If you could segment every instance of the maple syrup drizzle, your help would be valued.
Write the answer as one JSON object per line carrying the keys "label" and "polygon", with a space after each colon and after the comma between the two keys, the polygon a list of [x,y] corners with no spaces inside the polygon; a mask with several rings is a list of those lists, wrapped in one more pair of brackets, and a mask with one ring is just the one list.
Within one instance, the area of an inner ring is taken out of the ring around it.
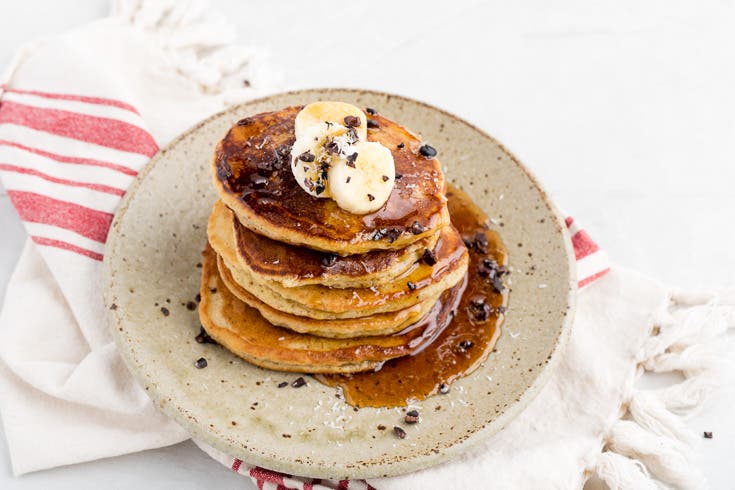
{"label": "maple syrup drizzle", "polygon": [[473,372],[491,353],[498,338],[508,300],[508,290],[502,285],[502,276],[507,273],[507,252],[498,234],[490,229],[486,215],[463,191],[449,186],[447,197],[452,224],[463,237],[468,245],[470,260],[467,274],[464,281],[445,293],[439,301],[452,301],[452,295],[459,297],[458,304],[447,322],[432,331],[435,339],[411,355],[387,361],[380,370],[349,375],[320,375],[316,378],[328,385],[341,387],[346,401],[356,407],[387,407],[404,406],[414,400],[422,400],[441,391],[445,392],[452,381]]}

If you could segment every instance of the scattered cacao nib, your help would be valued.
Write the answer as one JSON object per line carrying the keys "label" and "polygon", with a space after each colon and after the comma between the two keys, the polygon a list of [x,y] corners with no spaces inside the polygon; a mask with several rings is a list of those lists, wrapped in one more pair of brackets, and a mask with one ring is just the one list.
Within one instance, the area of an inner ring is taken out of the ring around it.
{"label": "scattered cacao nib", "polygon": [[464,352],[468,350],[473,347],[474,343],[472,341],[468,340],[464,340],[459,343],[459,347],[461,350],[461,352]]}
{"label": "scattered cacao nib", "polygon": [[397,426],[394,426],[393,430],[395,435],[399,438],[401,439],[405,439],[407,435],[405,431],[401,427]]}
{"label": "scattered cacao nib", "polygon": [[500,275],[500,276],[509,274],[510,271],[509,270],[506,266],[500,266],[498,267],[497,268],[497,274]]}
{"label": "scattered cacao nib", "polygon": [[370,129],[377,129],[380,127],[379,123],[374,120],[370,119],[368,119],[367,122],[367,127]]}
{"label": "scattered cacao nib", "polygon": [[487,321],[488,317],[493,311],[493,307],[486,302],[486,298],[481,295],[475,295],[470,301],[470,307],[469,309],[475,321],[482,322]]}
{"label": "scattered cacao nib", "polygon": [[249,80],[245,79],[243,81],[243,86],[245,87],[249,87],[251,86],[251,82]]}
{"label": "scattered cacao nib", "polygon": [[273,164],[272,162],[264,161],[259,161],[256,165],[257,168],[260,174],[266,176],[271,174],[273,170]]}
{"label": "scattered cacao nib", "polygon": [[200,331],[198,335],[195,337],[195,341],[200,344],[217,344],[217,342],[213,339],[209,335],[202,326],[201,328],[200,326]]}
{"label": "scattered cacao nib", "polygon": [[352,154],[347,156],[346,161],[347,166],[348,166],[352,168],[356,168],[355,162],[358,156],[357,152],[352,153]]}
{"label": "scattered cacao nib", "polygon": [[383,235],[380,229],[374,231],[371,237],[372,240],[379,240],[383,238]]}
{"label": "scattered cacao nib", "polygon": [[325,121],[325,125],[329,128],[335,123],[329,121]]}
{"label": "scattered cacao nib", "polygon": [[188,301],[186,304],[186,306],[187,310],[192,311],[194,311],[197,307],[196,303],[193,301]]}
{"label": "scattered cacao nib", "polygon": [[325,191],[325,185],[320,181],[314,185],[314,192],[317,194],[315,195],[319,195]]}
{"label": "scattered cacao nib", "polygon": [[338,143],[332,139],[327,137],[327,141],[325,143],[324,147],[326,151],[330,154],[338,154],[340,149]]}
{"label": "scattered cacao nib", "polygon": [[375,109],[368,107],[367,106],[366,111],[367,113],[371,115],[376,115],[377,113],[377,111]]}
{"label": "scattered cacao nib", "polygon": [[218,163],[217,168],[217,175],[220,180],[227,180],[233,175],[231,167],[227,161],[225,160]]}
{"label": "scattered cacao nib", "polygon": [[353,127],[349,127],[346,133],[346,134],[348,138],[348,142],[351,144],[357,142],[359,138],[356,129]]}
{"label": "scattered cacao nib", "polygon": [[386,237],[388,239],[389,243],[391,243],[395,242],[398,237],[402,234],[401,230],[397,228],[391,228],[389,229],[385,228],[387,229],[382,229],[380,230],[382,235]]}
{"label": "scattered cacao nib", "polygon": [[170,311],[165,307],[161,307],[160,310],[163,315],[167,317],[168,315],[169,317]]}
{"label": "scattered cacao nib", "polygon": [[476,250],[481,253],[487,253],[488,247],[489,242],[486,234],[482,232],[476,232],[474,236],[473,245]]}
{"label": "scattered cacao nib", "polygon": [[375,200],[375,197],[371,194],[368,193],[367,196],[368,200],[372,202],[373,201]]}
{"label": "scattered cacao nib", "polygon": [[408,412],[407,412],[404,421],[409,424],[414,424],[418,422],[419,422],[419,414],[417,410],[412,410]]}
{"label": "scattered cacao nib", "polygon": [[195,363],[195,367],[198,369],[202,369],[207,367],[208,363],[206,359],[204,358],[199,358]]}
{"label": "scattered cacao nib", "polygon": [[478,274],[482,277],[488,278],[488,280],[494,279],[497,275],[497,270],[496,268],[497,264],[493,265],[493,263],[485,262],[489,259],[486,259],[478,265],[477,270]]}
{"label": "scattered cacao nib", "polygon": [[395,174],[395,180],[399,180],[403,178],[403,175],[401,174]]}
{"label": "scattered cacao nib", "polygon": [[299,155],[298,159],[304,162],[313,162],[315,159],[315,155],[310,152],[311,151],[306,151],[300,155]]}
{"label": "scattered cacao nib", "polygon": [[492,306],[485,303],[477,307],[471,307],[471,311],[476,322],[484,322],[488,320],[490,314],[492,314],[493,310]]}
{"label": "scattered cacao nib", "polygon": [[428,248],[424,250],[421,260],[427,265],[431,266],[435,265],[437,261],[435,255],[433,251]]}
{"label": "scattered cacao nib", "polygon": [[398,150],[399,149],[403,149],[405,146],[406,145],[402,142],[397,145]]}
{"label": "scattered cacao nib", "polygon": [[299,377],[291,383],[291,386],[295,388],[298,388],[303,386],[307,384],[306,380],[302,377]]}
{"label": "scattered cacao nib", "polygon": [[210,292],[213,294],[217,293],[217,288],[210,288]]}
{"label": "scattered cacao nib", "polygon": [[258,188],[262,188],[266,186],[268,182],[267,178],[261,175],[257,174],[251,174],[250,177],[251,182],[253,187]]}
{"label": "scattered cacao nib", "polygon": [[377,427],[378,430],[382,430],[381,431],[386,429],[386,426],[381,424],[380,423]]}
{"label": "scattered cacao nib", "polygon": [[279,388],[283,388],[289,385],[287,381],[283,381],[276,386]]}
{"label": "scattered cacao nib", "polygon": [[195,301],[198,303],[201,302],[201,294],[199,293],[197,293],[195,297]]}
{"label": "scattered cacao nib", "polygon": [[350,127],[358,127],[361,125],[361,121],[359,117],[353,116],[346,116],[344,119],[345,126]]}
{"label": "scattered cacao nib", "polygon": [[254,121],[255,120],[251,117],[246,117],[246,118],[239,120],[237,123],[238,126],[246,126],[252,124]]}
{"label": "scattered cacao nib", "polygon": [[411,230],[414,235],[417,235],[422,233],[425,231],[425,227],[420,223],[418,221],[414,221],[414,222],[411,227]]}
{"label": "scattered cacao nib", "polygon": [[708,439],[712,439],[713,437],[713,433],[709,431],[705,431],[703,434],[704,438]]}
{"label": "scattered cacao nib", "polygon": [[493,258],[489,257],[485,257],[482,262],[484,266],[497,271],[498,267],[498,263]]}
{"label": "scattered cacao nib", "polygon": [[284,144],[285,145],[280,145],[276,150],[276,155],[279,157],[284,158],[289,156],[291,152],[291,146]]}
{"label": "scattered cacao nib", "polygon": [[407,284],[408,289],[412,291],[416,289],[416,284],[414,282],[410,281],[408,281]]}
{"label": "scattered cacao nib", "polygon": [[450,389],[449,385],[445,383],[441,383],[439,386],[439,391],[441,394],[445,394],[449,393]]}
{"label": "scattered cacao nib", "polygon": [[427,144],[423,144],[419,149],[419,153],[423,156],[427,158],[432,158],[436,156],[437,154],[437,150],[433,147]]}
{"label": "scattered cacao nib", "polygon": [[117,310],[118,307],[117,304],[113,303],[109,308],[109,309],[115,311],[113,310]]}
{"label": "scattered cacao nib", "polygon": [[386,182],[391,179],[386,175],[383,175],[382,178],[383,181]]}
{"label": "scattered cacao nib", "polygon": [[325,254],[322,258],[321,262],[324,267],[330,267],[335,264],[335,263],[337,259],[337,255],[333,254]]}
{"label": "scattered cacao nib", "polygon": [[462,239],[465,245],[468,249],[468,250],[472,250],[473,248],[472,240],[469,236],[465,235],[462,235]]}
{"label": "scattered cacao nib", "polygon": [[346,183],[350,183],[351,179],[351,176],[348,176],[346,179]]}

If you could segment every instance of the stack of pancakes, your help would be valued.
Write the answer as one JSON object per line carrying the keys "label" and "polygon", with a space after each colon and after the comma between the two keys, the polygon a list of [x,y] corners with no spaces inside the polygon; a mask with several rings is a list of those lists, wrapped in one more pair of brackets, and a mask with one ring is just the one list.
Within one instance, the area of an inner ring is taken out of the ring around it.
{"label": "stack of pancakes", "polygon": [[376,369],[387,360],[417,352],[430,342],[449,321],[460,297],[469,257],[462,239],[450,223],[446,204],[444,178],[437,158],[421,155],[421,140],[401,126],[369,110],[368,141],[378,141],[392,152],[396,171],[395,186],[386,204],[376,212],[359,216],[339,208],[333,200],[312,197],[298,186],[289,167],[291,146],[294,141],[294,120],[301,107],[290,107],[280,111],[256,115],[239,121],[216,147],[212,163],[214,182],[220,198],[214,205],[208,224],[208,243],[203,260],[200,313],[202,324],[212,338],[239,356],[256,365],[278,370],[317,373],[346,373]]}

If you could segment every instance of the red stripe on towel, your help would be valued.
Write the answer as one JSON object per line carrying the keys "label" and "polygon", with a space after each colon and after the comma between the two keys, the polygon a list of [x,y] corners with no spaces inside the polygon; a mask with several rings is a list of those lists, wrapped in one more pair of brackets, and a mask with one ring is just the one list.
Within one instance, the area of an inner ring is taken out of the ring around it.
{"label": "red stripe on towel", "polygon": [[33,236],[31,238],[36,245],[49,246],[77,253],[78,254],[83,255],[98,261],[103,261],[103,255],[63,241],[43,237]]}
{"label": "red stripe on towel", "polygon": [[118,100],[106,98],[71,94],[63,94],[46,92],[31,90],[27,90],[11,89],[7,88],[4,92],[31,95],[52,99],[76,101],[99,105],[103,105],[117,107],[134,113],[140,115],[137,109],[133,106],[127,103]]}
{"label": "red stripe on towel", "polygon": [[48,158],[57,162],[93,166],[110,169],[131,176],[136,176],[138,172],[131,168],[121,165],[93,159],[67,156],[61,155],[30,147],[17,143],[5,140],[0,140],[0,146],[10,146],[16,148]]}
{"label": "red stripe on towel", "polygon": [[39,194],[29,192],[8,190],[8,195],[19,213],[22,220],[32,222],[52,225],[75,232],[88,238],[104,244],[113,217],[111,213],[95,210],[73,203],[55,199]]}
{"label": "red stripe on towel", "polygon": [[132,124],[114,119],[82,114],[61,110],[35,107],[5,100],[0,111],[0,123],[15,124],[69,138],[123,151],[141,154],[151,157],[158,151],[158,147],[150,134],[141,128]]}
{"label": "red stripe on towel", "polygon": [[123,196],[125,192],[124,190],[105,185],[67,180],[51,176],[42,172],[33,169],[0,163],[0,171],[11,172],[35,176],[50,182],[76,187],[80,187],[119,196]]}

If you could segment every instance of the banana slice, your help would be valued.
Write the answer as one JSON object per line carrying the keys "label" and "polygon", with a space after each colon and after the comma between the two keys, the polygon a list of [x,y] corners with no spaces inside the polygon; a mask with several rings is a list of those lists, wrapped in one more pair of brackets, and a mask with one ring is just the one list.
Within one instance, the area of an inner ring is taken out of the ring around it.
{"label": "banana slice", "polygon": [[291,158],[292,172],[296,181],[303,190],[314,197],[325,198],[332,197],[328,183],[328,175],[326,171],[331,164],[329,159],[325,159],[324,143],[329,136],[324,125],[314,125],[303,131],[302,137],[296,139],[291,150]]}
{"label": "banana slice", "polygon": [[378,142],[360,142],[353,146],[357,153],[357,157],[348,157],[344,161],[331,166],[328,172],[328,177],[331,195],[340,208],[355,214],[365,214],[376,210],[383,206],[388,199],[393,189],[395,182],[395,166],[391,152]]}
{"label": "banana slice", "polygon": [[[359,140],[366,140],[367,136],[367,121],[365,113],[354,105],[342,102],[330,101],[319,101],[307,105],[297,114],[295,121],[295,136],[299,140],[307,129],[314,126],[320,126],[328,123],[345,127],[350,126],[354,127]],[[346,121],[345,118],[354,118],[357,117],[358,124],[353,120]]]}

